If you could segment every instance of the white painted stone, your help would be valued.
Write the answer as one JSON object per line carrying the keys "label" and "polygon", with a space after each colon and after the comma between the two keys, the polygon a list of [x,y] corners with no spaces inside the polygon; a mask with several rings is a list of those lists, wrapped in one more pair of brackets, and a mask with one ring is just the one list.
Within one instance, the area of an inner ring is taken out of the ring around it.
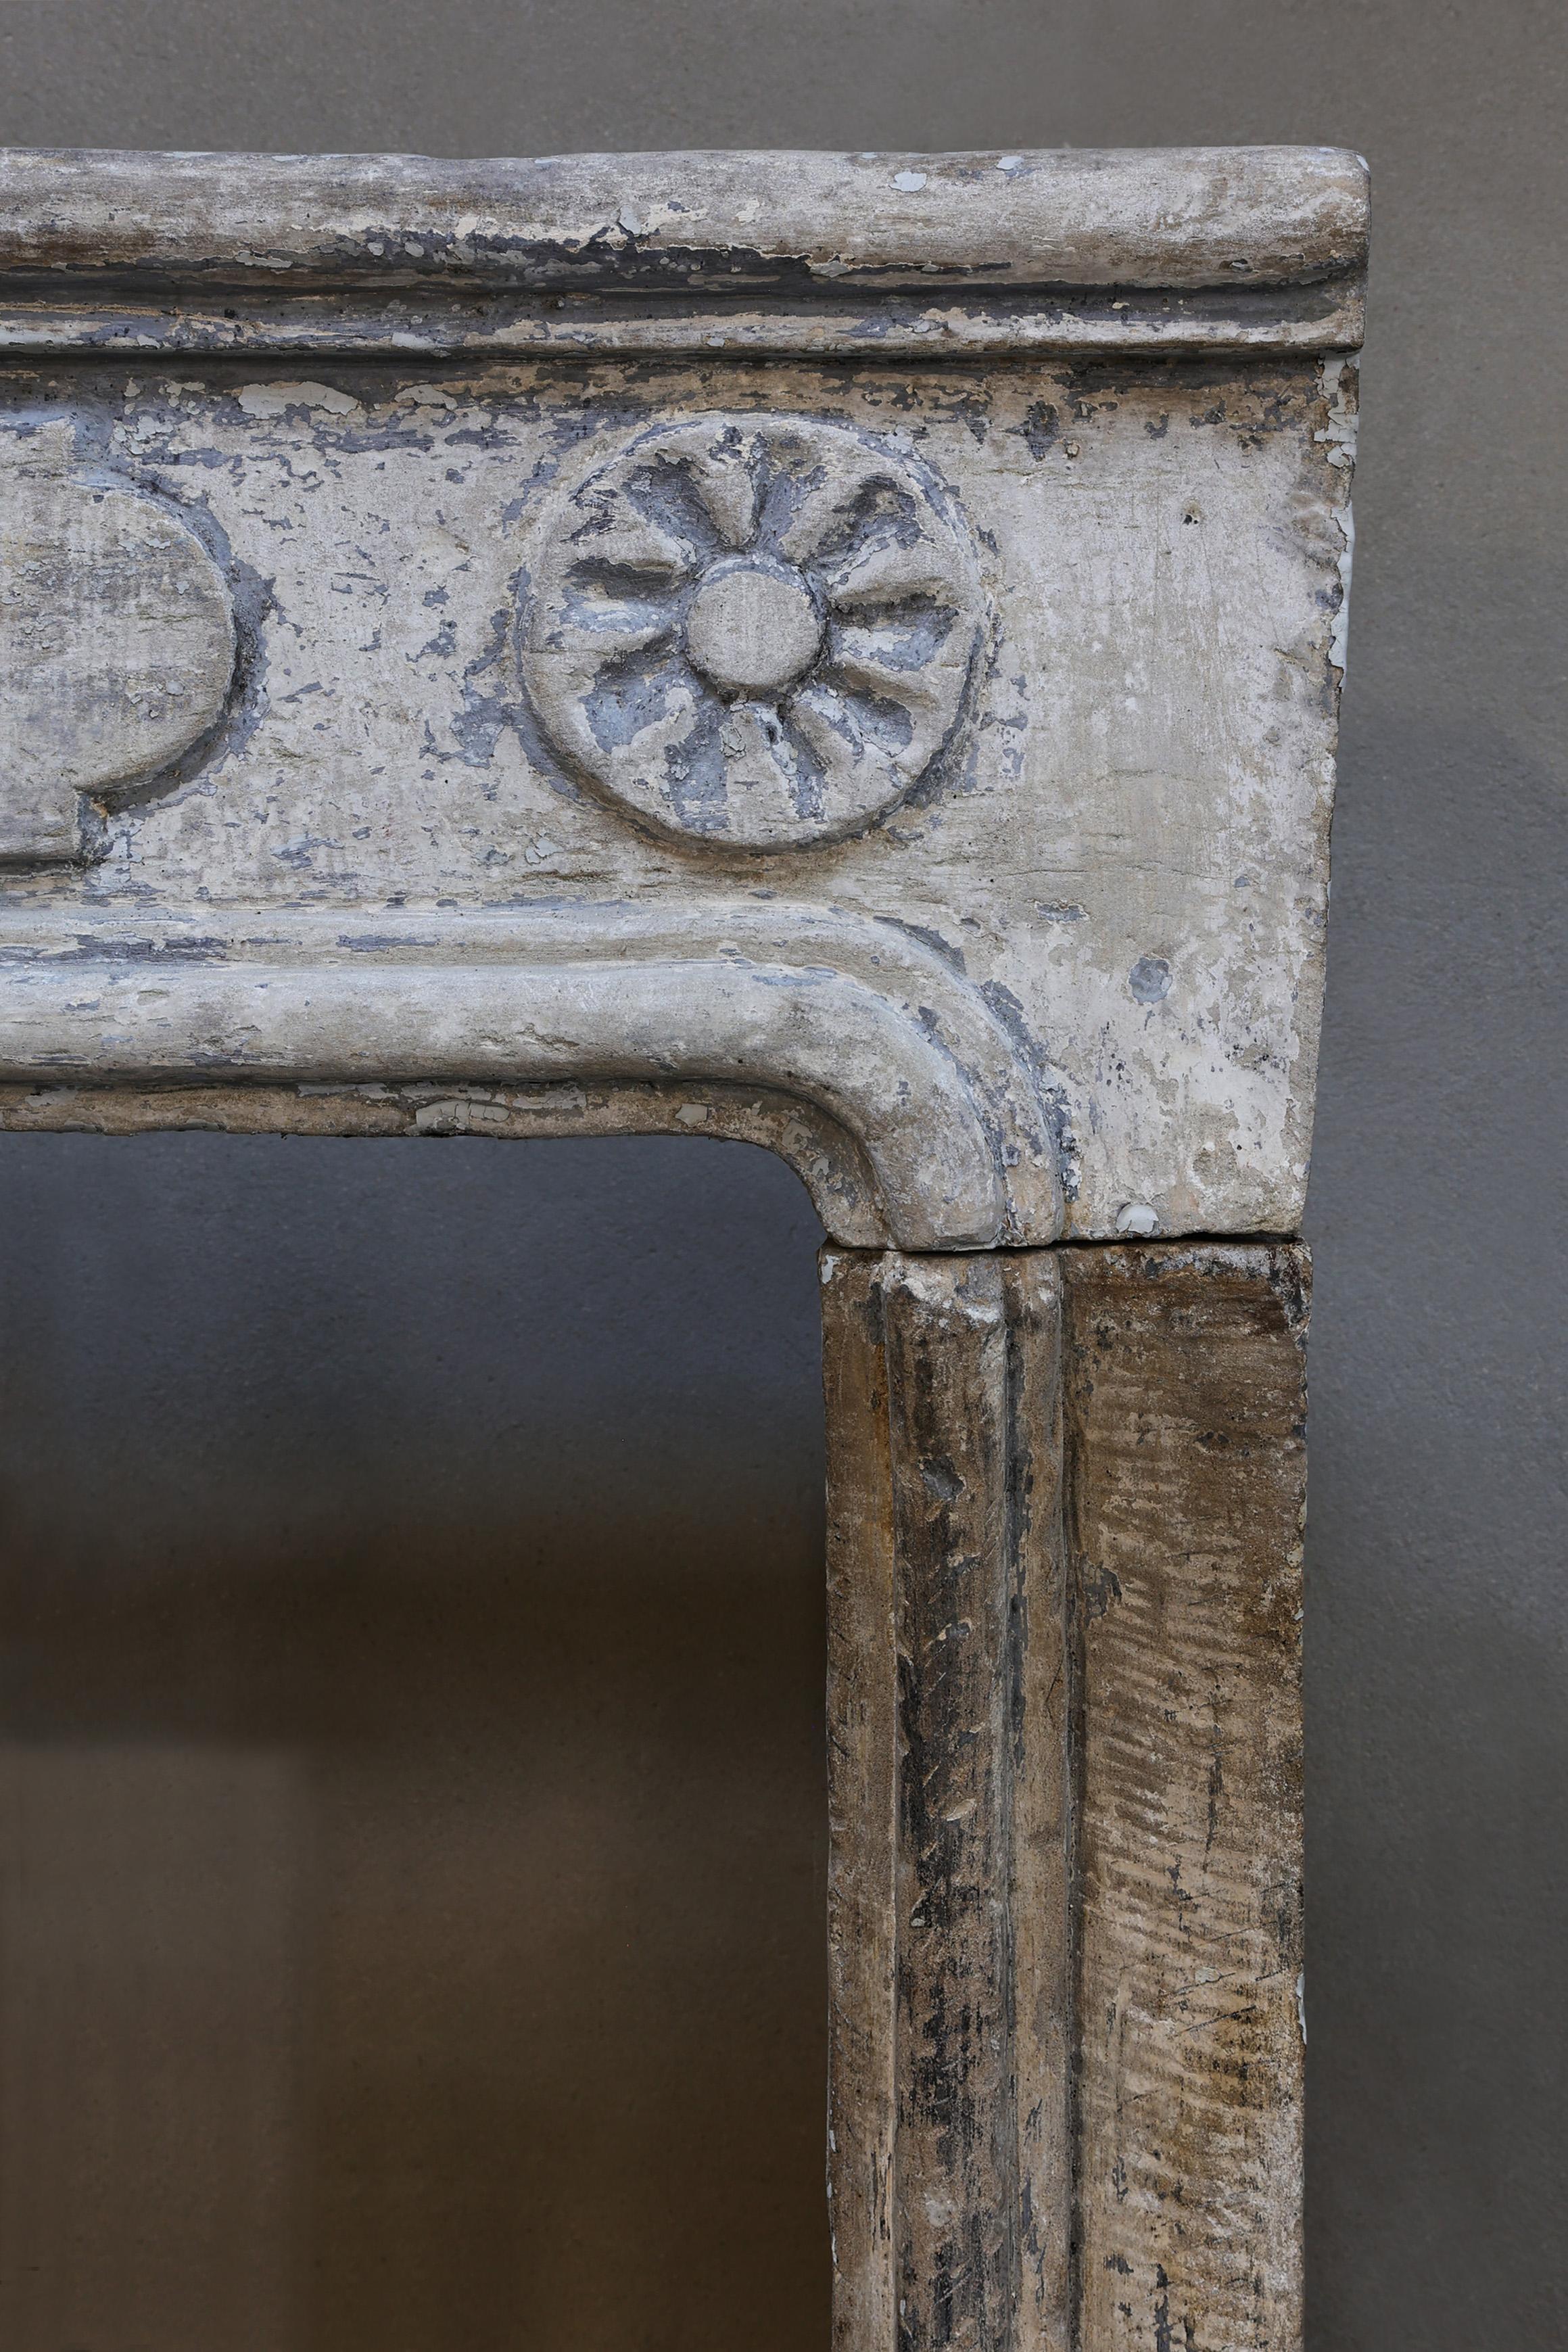
{"label": "white painted stone", "polygon": [[[9,872],[0,900],[0,1118],[80,1123],[83,1089],[218,1083],[281,1124],[298,1087],[481,1088],[583,1087],[640,1125],[710,1107],[702,1133],[763,1132],[745,1097],[800,1106],[799,1154],[837,1235],[923,1248],[1114,1234],[1133,1210],[1164,1234],[1293,1231],[1307,1177],[1343,606],[1362,219],[1350,163],[1272,151],[1267,162],[1141,158],[1092,173],[1044,158],[880,160],[873,179],[925,173],[886,222],[862,167],[819,172],[793,251],[742,241],[775,215],[779,159],[637,162],[612,209],[661,226],[577,240],[564,215],[601,182],[567,167],[531,261],[465,220],[448,166],[346,167],[319,219],[289,173],[137,165],[159,194],[151,245],[189,278],[155,297],[171,350],[58,365],[28,353],[112,315],[138,333],[155,305],[129,264],[106,293],[90,257],[132,164],[0,161],[0,257],[42,256],[37,283],[0,310],[12,394],[0,427],[0,531],[73,547],[65,486],[92,480],[128,546],[157,519],[134,627],[110,614],[110,667],[173,626],[160,677],[210,750],[198,765],[141,736],[135,785],[90,830],[89,868]],[[108,785],[60,726],[39,794],[12,757],[0,785],[13,834]],[[85,570],[62,559],[66,701],[84,708],[106,671]],[[282,279],[315,254],[316,289],[282,297],[236,257],[240,185]],[[231,274],[243,374],[206,356],[224,309],[195,263],[200,246]],[[387,278],[370,233],[396,195],[422,257]],[[751,284],[752,343],[712,292],[726,248]],[[673,200],[684,190],[712,240],[680,279]],[[246,614],[244,675],[231,693],[230,599]],[[377,369],[331,357],[331,334],[380,351]],[[1030,291],[1029,252],[1081,295]],[[963,284],[966,248],[1001,290]]]}

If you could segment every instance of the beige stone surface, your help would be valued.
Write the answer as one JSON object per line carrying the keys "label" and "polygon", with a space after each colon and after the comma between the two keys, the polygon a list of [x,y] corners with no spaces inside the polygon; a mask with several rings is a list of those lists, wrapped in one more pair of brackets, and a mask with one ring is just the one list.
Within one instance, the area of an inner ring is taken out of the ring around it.
{"label": "beige stone surface", "polygon": [[[237,618],[238,671],[204,757],[114,802],[81,803],[96,864],[10,874],[0,887],[0,951],[16,981],[0,1000],[0,1070],[31,1087],[46,1072],[123,1082],[223,1061],[240,1078],[657,1080],[656,1056],[616,1068],[588,982],[580,1020],[562,1013],[559,979],[530,982],[541,923],[580,924],[594,967],[625,958],[613,926],[645,911],[692,946],[653,976],[672,1078],[692,1090],[752,1077],[841,1117],[863,1150],[873,1098],[883,1129],[948,1096],[955,1138],[924,1226],[873,1195],[839,1237],[967,1245],[1124,1232],[1291,1231],[1299,1220],[1309,1155],[1344,584],[1353,377],[1338,356],[1167,360],[1155,345],[1132,357],[965,365],[635,364],[615,358],[462,365],[133,362],[57,370],[19,351],[7,373],[0,495],[14,530],[37,502],[25,468],[42,435],[68,471],[217,551]],[[815,722],[837,798],[822,820],[792,808],[764,730],[778,705],[725,677],[726,727],[777,803],[759,827],[683,833],[641,742],[594,757],[568,662],[546,659],[564,534],[643,437],[733,432],[775,452],[791,436],[919,485],[946,569],[895,592],[944,615],[945,650],[922,671],[876,613],[878,672],[848,680],[858,744],[838,702]],[[406,959],[451,974],[437,1060],[401,1037],[367,1063],[336,979]],[[835,1099],[776,1040],[813,1027],[823,972],[878,988],[882,963],[898,975],[863,1054],[849,1021]],[[749,1066],[710,1008],[779,985],[774,1048]],[[311,1002],[309,1068],[270,1041],[285,964]],[[98,1028],[75,968],[84,955],[118,968]],[[508,967],[507,990],[462,1019],[475,960]],[[91,617],[63,574],[56,621]],[[26,808],[16,773],[0,792],[13,829]]]}

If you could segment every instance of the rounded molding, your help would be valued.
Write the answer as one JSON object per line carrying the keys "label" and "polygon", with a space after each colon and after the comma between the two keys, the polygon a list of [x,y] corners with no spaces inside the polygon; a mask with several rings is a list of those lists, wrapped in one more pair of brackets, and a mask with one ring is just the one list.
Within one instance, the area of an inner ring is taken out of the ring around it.
{"label": "rounded molding", "polygon": [[911,454],[831,423],[787,415],[719,415],[658,426],[640,435],[559,492],[540,523],[520,642],[524,682],[549,738],[566,761],[646,825],[695,844],[772,852],[857,834],[894,807],[929,771],[956,731],[980,634],[985,601],[970,541],[941,485]]}

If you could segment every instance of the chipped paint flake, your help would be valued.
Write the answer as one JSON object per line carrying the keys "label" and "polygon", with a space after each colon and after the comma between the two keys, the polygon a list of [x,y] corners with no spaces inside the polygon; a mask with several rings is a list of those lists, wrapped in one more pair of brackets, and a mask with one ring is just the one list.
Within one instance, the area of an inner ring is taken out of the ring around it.
{"label": "chipped paint flake", "polygon": [[236,394],[237,404],[247,415],[258,418],[284,418],[295,410],[323,410],[340,416],[357,413],[361,404],[345,390],[309,381],[294,383],[271,383],[246,384]]}

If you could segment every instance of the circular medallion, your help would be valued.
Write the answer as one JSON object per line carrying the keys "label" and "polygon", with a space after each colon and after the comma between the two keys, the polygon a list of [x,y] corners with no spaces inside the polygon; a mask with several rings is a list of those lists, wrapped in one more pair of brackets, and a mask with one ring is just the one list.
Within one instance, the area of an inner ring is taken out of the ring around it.
{"label": "circular medallion", "polygon": [[775,850],[853,834],[895,805],[929,769],[955,730],[979,635],[983,600],[972,551],[936,484],[908,457],[841,426],[785,416],[716,416],[651,429],[568,488],[553,504],[542,528],[521,639],[525,682],[549,738],[569,761],[652,826],[693,841]]}

